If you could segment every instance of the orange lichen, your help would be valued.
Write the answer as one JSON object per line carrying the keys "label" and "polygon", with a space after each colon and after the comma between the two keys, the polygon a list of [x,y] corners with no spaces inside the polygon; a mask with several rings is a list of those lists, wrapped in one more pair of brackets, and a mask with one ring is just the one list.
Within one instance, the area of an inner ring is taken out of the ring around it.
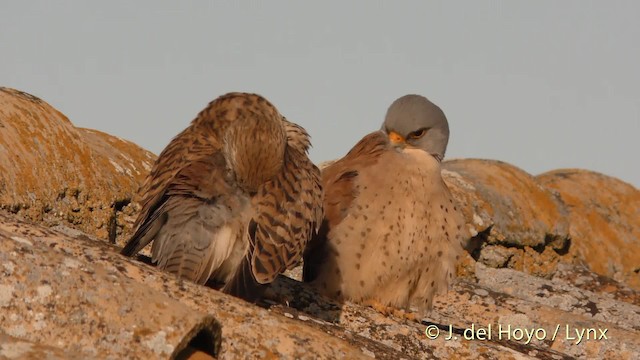
{"label": "orange lichen", "polygon": [[586,262],[593,271],[603,275],[611,276],[620,281],[624,281],[636,289],[640,289],[640,275],[634,271],[640,266],[640,254],[637,250],[640,246],[640,191],[633,186],[617,179],[591,171],[572,169],[550,171],[537,177],[538,181],[548,187],[558,191],[562,199],[570,208],[571,234],[573,241],[570,254]]}
{"label": "orange lichen", "polygon": [[[155,156],[135,145],[95,131],[75,128],[65,116],[40,99],[13,89],[0,88],[0,121],[2,128],[0,143],[4,152],[0,159],[0,184],[6,184],[0,190],[0,206],[16,210],[32,220],[44,220],[51,224],[59,223],[71,225],[81,230],[106,238],[108,234],[107,229],[95,225],[108,223],[114,215],[114,203],[120,200],[132,198],[152,165]],[[68,192],[72,188],[76,196],[69,196]],[[91,193],[91,204],[85,203]]]}

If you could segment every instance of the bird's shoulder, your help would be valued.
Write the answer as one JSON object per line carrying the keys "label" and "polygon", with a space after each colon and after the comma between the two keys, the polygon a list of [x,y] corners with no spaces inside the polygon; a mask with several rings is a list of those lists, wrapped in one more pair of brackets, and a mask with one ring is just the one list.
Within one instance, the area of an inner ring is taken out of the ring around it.
{"label": "bird's shoulder", "polygon": [[336,161],[322,170],[322,184],[325,194],[325,199],[324,203],[325,211],[325,217],[331,224],[340,221],[345,215],[349,207],[359,194],[357,185],[362,173],[372,171],[372,168],[380,162],[384,161],[384,157],[392,155],[392,150],[388,140],[384,133],[380,131],[376,131],[365,136],[342,158]]}
{"label": "bird's shoulder", "polygon": [[303,275],[304,281],[312,281],[317,278],[320,270],[330,255],[327,244],[328,236],[332,229],[339,226],[347,216],[356,202],[360,192],[359,188],[361,175],[371,171],[374,166],[384,159],[385,154],[389,154],[390,146],[387,136],[381,131],[376,131],[365,136],[343,157],[327,166],[322,171],[322,187],[324,192],[323,205],[324,217],[318,232],[310,240],[304,252],[304,264]]}
{"label": "bird's shoulder", "polygon": [[[205,191],[211,191],[212,187],[216,185],[215,179],[225,171],[225,163],[220,144],[212,135],[205,132],[195,131],[194,127],[189,127],[175,137],[159,156],[151,172],[138,192],[140,194],[139,201],[142,207],[138,222],[143,222],[157,204],[170,193],[182,193],[194,189],[201,189]],[[214,184],[208,184],[208,180],[214,180]]]}
{"label": "bird's shoulder", "polygon": [[287,142],[281,170],[275,177],[262,184],[252,199],[255,215],[249,227],[250,253],[249,261],[254,278],[260,283],[269,283],[281,272],[296,265],[310,237],[316,232],[323,217],[322,206],[322,193],[320,171],[308,157],[309,137],[304,128],[282,118],[287,137]]}

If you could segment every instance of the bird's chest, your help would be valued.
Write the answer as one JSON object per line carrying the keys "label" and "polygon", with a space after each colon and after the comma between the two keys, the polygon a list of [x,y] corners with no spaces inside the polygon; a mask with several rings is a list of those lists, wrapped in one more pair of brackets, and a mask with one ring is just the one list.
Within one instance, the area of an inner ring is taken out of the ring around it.
{"label": "bird's chest", "polygon": [[380,235],[377,240],[382,245],[409,251],[425,242],[434,241],[444,235],[449,227],[445,220],[450,209],[450,195],[441,177],[439,163],[429,155],[421,151],[406,151],[373,168],[362,176],[357,186],[361,196],[357,197],[358,201],[354,208],[354,215],[367,224],[364,228],[377,230],[372,232]]}
{"label": "bird's chest", "polygon": [[405,209],[426,210],[431,204],[444,191],[444,184],[441,176],[439,163],[430,155],[421,150],[412,150],[408,149],[401,152],[392,154],[371,168],[371,171],[361,174],[360,180],[357,185],[358,190],[363,193],[362,199],[367,201],[373,198],[379,198],[378,202],[385,202],[389,205],[394,205]]}

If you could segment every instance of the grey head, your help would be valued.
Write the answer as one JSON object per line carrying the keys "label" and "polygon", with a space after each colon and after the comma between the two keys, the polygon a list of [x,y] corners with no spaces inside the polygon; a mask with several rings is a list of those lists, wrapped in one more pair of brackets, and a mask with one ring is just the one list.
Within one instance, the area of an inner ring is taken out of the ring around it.
{"label": "grey head", "polygon": [[391,105],[388,110],[381,130],[388,135],[391,143],[398,148],[411,147],[421,149],[432,155],[439,161],[444,157],[449,137],[449,129],[448,122],[442,110],[426,98],[420,95],[406,95],[394,101]]}

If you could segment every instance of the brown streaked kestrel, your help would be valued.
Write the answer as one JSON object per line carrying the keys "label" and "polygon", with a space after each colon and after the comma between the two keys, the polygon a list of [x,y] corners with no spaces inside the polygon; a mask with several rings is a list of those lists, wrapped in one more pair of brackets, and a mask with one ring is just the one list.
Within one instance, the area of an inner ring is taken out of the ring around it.
{"label": "brown streaked kestrel", "polygon": [[455,273],[455,266],[462,249],[464,220],[441,176],[440,162],[444,156],[449,136],[448,122],[441,109],[422,96],[408,95],[396,100],[389,108],[381,130],[368,135],[355,145],[346,156],[325,168],[322,173],[325,216],[320,231],[311,241],[305,251],[303,277],[322,293],[340,300],[348,300],[404,309],[414,306],[424,313],[431,309],[434,295],[446,291]]}
{"label": "brown streaked kestrel", "polygon": [[322,194],[319,169],[306,157],[310,143],[309,136],[303,128],[286,120],[271,103],[259,95],[243,93],[229,93],[214,100],[197,116],[187,128],[175,137],[161,153],[140,191],[142,209],[134,226],[135,232],[122,251],[122,255],[133,256],[152,241],[152,260],[160,268],[203,285],[209,280],[224,283],[222,291],[251,301],[256,300],[267,285],[280,273],[295,266],[299,262],[305,245],[318,228],[322,217]]}

